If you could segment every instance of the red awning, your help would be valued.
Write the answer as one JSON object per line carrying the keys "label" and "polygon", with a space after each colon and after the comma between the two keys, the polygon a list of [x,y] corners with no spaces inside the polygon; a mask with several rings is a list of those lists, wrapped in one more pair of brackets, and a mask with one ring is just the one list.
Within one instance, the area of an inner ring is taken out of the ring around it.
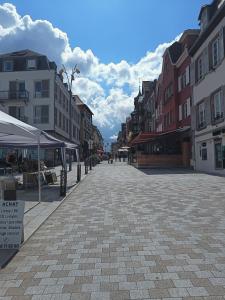
{"label": "red awning", "polygon": [[135,145],[149,142],[149,141],[158,136],[159,136],[159,133],[142,132],[140,132],[130,143],[131,146],[135,146]]}
{"label": "red awning", "polygon": [[141,132],[128,144],[131,146],[135,146],[135,145],[147,143],[151,141],[156,139],[157,138],[163,137],[171,134],[184,132],[185,131],[190,130],[190,128],[189,126],[185,126],[187,127],[180,128],[173,130],[165,132],[159,132],[155,133],[151,132]]}

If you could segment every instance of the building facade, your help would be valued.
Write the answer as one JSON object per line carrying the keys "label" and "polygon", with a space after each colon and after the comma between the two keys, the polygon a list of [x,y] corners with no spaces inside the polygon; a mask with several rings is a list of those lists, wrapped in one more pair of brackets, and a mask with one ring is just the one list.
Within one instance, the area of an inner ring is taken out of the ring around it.
{"label": "building facade", "polygon": [[203,6],[200,11],[199,17],[201,33],[190,51],[192,57],[191,74],[191,79],[193,87],[192,125],[194,138],[194,145],[193,150],[195,154],[194,159],[194,165],[196,170],[201,171],[220,174],[225,174],[225,58],[225,1],[214,0],[211,4]]}
{"label": "building facade", "polygon": [[92,118],[93,114],[89,107],[76,95],[73,96],[74,101],[79,109],[80,113],[81,120],[80,123],[80,151],[81,159],[84,160],[91,154],[91,151],[93,147],[92,124]]}
{"label": "building facade", "polygon": [[[49,133],[56,137],[79,145],[80,117],[80,112],[74,101],[69,102],[71,99],[67,84],[63,83],[63,76],[57,73],[57,67],[55,63],[48,60],[46,56],[30,50],[24,50],[0,55],[0,102],[3,106],[8,114]],[[70,114],[70,106],[72,114]]]}
{"label": "building facade", "polygon": [[103,149],[104,145],[104,141],[101,133],[97,127],[98,126],[92,125],[92,132],[93,146],[92,153],[95,154],[102,154],[104,150]]}

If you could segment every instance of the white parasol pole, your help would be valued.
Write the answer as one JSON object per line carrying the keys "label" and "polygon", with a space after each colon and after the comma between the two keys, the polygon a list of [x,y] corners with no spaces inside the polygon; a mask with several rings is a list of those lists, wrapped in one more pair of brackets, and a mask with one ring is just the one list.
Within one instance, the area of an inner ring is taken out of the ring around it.
{"label": "white parasol pole", "polygon": [[40,203],[41,201],[41,188],[40,173],[40,133],[38,133],[38,194],[39,198],[38,199]]}

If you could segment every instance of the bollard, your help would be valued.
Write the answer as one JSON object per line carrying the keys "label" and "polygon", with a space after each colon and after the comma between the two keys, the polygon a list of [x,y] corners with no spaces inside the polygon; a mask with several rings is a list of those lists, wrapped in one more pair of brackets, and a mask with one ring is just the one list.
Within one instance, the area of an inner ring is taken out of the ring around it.
{"label": "bollard", "polygon": [[80,172],[81,168],[79,167],[81,167],[78,163],[77,168],[77,181],[78,183],[81,179],[81,173]]}
{"label": "bollard", "polygon": [[92,160],[90,156],[89,162],[90,170],[92,170]]}
{"label": "bollard", "polygon": [[87,161],[85,161],[85,174],[88,174],[88,168]]}
{"label": "bollard", "polygon": [[67,174],[66,170],[61,170],[60,175],[60,196],[66,196],[67,179]]}

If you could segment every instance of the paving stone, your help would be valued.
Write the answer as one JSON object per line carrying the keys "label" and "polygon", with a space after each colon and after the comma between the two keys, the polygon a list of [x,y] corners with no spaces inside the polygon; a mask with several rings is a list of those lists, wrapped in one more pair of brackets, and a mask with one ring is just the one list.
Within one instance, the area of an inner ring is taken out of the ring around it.
{"label": "paving stone", "polygon": [[190,295],[195,297],[200,296],[207,296],[209,295],[207,291],[204,287],[194,287],[190,288],[187,288],[188,292]]}
{"label": "paving stone", "polygon": [[102,163],[94,169],[78,187],[42,225],[20,250],[8,265],[0,274],[0,297],[32,299],[74,299],[78,300],[105,299],[115,300],[126,299],[168,299],[220,300],[225,294],[225,261],[224,242],[225,238],[224,197],[224,178],[196,173],[186,170],[156,170],[138,170],[124,163],[110,165]]}
{"label": "paving stone", "polygon": [[131,289],[130,292],[130,299],[142,299],[147,298],[145,299],[149,298],[149,294],[148,290],[141,289],[137,290]]}
{"label": "paving stone", "polygon": [[169,289],[170,296],[175,297],[184,297],[189,296],[189,294],[186,288],[173,288]]}
{"label": "paving stone", "polygon": [[108,292],[92,292],[91,295],[91,300],[110,300],[110,293]]}

